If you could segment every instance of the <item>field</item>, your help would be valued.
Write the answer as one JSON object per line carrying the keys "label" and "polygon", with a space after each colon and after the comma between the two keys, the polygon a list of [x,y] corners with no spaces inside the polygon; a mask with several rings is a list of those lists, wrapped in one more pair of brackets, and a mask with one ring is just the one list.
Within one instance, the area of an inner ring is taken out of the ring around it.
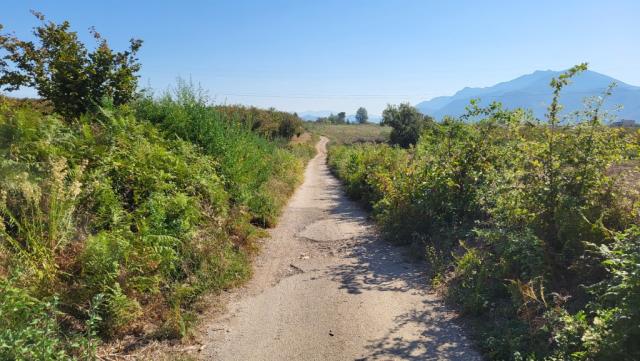
{"label": "field", "polygon": [[348,124],[333,124],[323,123],[305,122],[304,126],[309,132],[325,136],[331,140],[330,146],[338,145],[362,143],[384,143],[388,140],[391,129],[390,127],[381,126],[377,124]]}

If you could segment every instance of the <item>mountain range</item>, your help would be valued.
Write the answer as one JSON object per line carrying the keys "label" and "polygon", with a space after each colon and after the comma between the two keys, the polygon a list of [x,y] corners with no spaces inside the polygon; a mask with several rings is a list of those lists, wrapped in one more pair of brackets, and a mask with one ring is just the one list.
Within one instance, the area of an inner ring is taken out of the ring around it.
{"label": "mountain range", "polygon": [[[430,115],[437,119],[441,119],[444,115],[458,116],[463,115],[471,99],[479,99],[481,105],[487,105],[494,101],[500,101],[505,108],[511,109],[520,107],[532,110],[536,118],[543,119],[552,98],[552,90],[549,84],[552,78],[558,76],[563,72],[547,70],[548,71],[536,71],[531,74],[524,75],[510,81],[500,83],[492,86],[479,88],[465,88],[450,96],[441,96],[415,105],[422,113]],[[617,84],[612,93],[605,101],[603,106],[605,110],[612,110],[622,104],[622,109],[617,114],[618,119],[632,119],[640,122],[640,87],[631,85],[594,71],[586,71],[575,76],[569,85],[564,88],[561,94],[560,101],[564,107],[562,112],[566,114],[583,108],[583,102],[586,97],[601,95],[613,81]]]}

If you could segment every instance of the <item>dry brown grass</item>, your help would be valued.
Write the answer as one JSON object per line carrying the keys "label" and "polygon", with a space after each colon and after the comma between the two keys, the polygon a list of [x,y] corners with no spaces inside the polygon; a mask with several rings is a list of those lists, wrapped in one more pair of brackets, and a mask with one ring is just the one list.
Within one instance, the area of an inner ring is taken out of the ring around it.
{"label": "dry brown grass", "polygon": [[325,136],[331,140],[330,145],[339,145],[361,143],[383,143],[388,141],[391,128],[386,126],[381,126],[377,124],[349,125],[343,125],[307,122],[304,127],[309,131],[316,134]]}
{"label": "dry brown grass", "polygon": [[294,144],[304,144],[312,141],[312,134],[308,132],[304,132],[298,136],[294,135],[289,143]]}
{"label": "dry brown grass", "polygon": [[38,110],[44,114],[49,114],[53,113],[53,107],[51,102],[44,100],[36,98],[16,98],[0,94],[0,105],[4,103],[9,107],[16,108],[22,107],[26,107]]}
{"label": "dry brown grass", "polygon": [[617,203],[617,208],[621,216],[632,217],[635,222],[640,222],[640,214],[634,214],[640,201],[640,161],[636,160],[630,160],[620,164],[614,165],[608,169],[607,174],[614,178],[613,192]]}

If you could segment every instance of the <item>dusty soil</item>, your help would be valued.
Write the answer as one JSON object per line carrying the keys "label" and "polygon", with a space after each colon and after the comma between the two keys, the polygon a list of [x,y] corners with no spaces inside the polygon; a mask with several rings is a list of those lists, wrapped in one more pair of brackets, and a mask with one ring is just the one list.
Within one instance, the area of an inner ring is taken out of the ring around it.
{"label": "dusty soil", "polygon": [[255,276],[246,286],[222,296],[227,309],[202,325],[197,341],[200,345],[198,356],[206,360],[480,360],[479,356],[465,339],[453,316],[428,288],[424,273],[425,265],[409,261],[405,249],[386,244],[376,236],[375,229],[364,211],[346,198],[339,183],[330,173],[326,164],[326,137],[317,144],[318,154],[307,166],[304,184],[297,190],[283,214],[278,226],[271,231],[271,239],[265,241],[262,251],[255,264]]}

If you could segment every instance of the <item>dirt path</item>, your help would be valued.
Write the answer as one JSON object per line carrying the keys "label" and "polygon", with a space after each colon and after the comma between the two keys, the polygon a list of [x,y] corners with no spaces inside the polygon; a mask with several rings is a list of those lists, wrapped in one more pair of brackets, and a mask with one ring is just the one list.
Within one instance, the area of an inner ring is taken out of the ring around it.
{"label": "dirt path", "polygon": [[480,360],[479,356],[471,348],[452,319],[453,315],[428,291],[423,273],[424,265],[407,261],[402,248],[394,247],[378,239],[366,213],[344,195],[338,182],[330,173],[326,164],[326,137],[317,144],[318,154],[307,166],[304,183],[296,192],[256,261],[255,276],[247,286],[228,295],[227,312],[204,327],[199,341],[204,345],[200,356],[206,360]]}

